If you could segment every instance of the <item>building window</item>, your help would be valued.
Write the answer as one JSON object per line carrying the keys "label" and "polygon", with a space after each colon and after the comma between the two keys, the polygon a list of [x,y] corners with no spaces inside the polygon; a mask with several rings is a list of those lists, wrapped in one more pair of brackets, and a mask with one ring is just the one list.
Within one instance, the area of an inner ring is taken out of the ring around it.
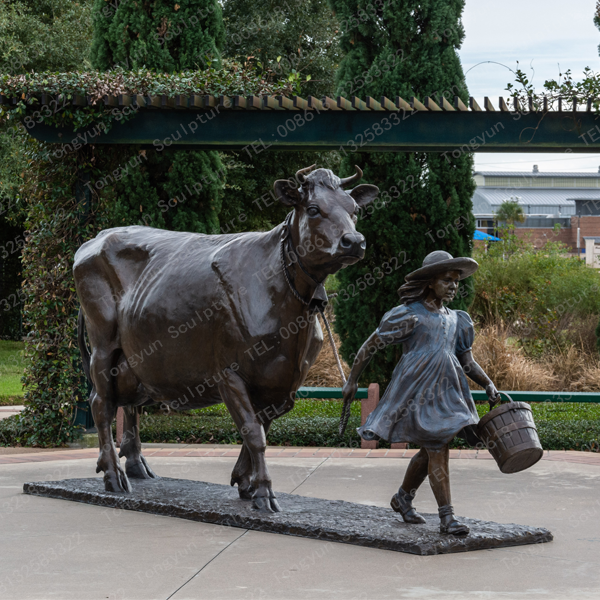
{"label": "building window", "polygon": [[578,181],[574,178],[560,177],[555,177],[554,180],[554,187],[562,187],[560,188],[566,187],[564,188],[571,187],[576,187],[576,181]]}
{"label": "building window", "polygon": [[513,187],[532,187],[532,180],[531,178],[519,177],[511,177],[510,180],[510,185]]}
{"label": "building window", "polygon": [[553,178],[547,177],[540,177],[533,180],[533,187],[540,187],[549,188],[553,187]]}
{"label": "building window", "polygon": [[598,179],[596,178],[582,178],[577,180],[577,187],[580,188],[594,188],[598,187]]}
{"label": "building window", "polygon": [[485,179],[485,185],[488,186],[502,187],[503,186],[511,186],[511,177],[493,177],[487,176]]}

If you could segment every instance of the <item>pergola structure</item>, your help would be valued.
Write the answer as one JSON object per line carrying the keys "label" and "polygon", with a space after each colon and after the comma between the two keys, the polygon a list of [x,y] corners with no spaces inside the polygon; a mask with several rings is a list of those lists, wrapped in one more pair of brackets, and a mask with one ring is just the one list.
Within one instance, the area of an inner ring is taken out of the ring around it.
{"label": "pergola structure", "polygon": [[[107,132],[94,138],[93,144],[135,144],[159,149],[236,150],[257,154],[269,148],[284,150],[337,150],[343,153],[420,151],[449,153],[468,152],[555,152],[593,153],[600,151],[600,121],[589,100],[585,105],[571,99],[567,111],[559,99],[557,110],[548,110],[546,102],[538,109],[532,99],[525,108],[516,101],[511,109],[501,97],[496,107],[486,96],[482,107],[471,97],[468,107],[456,96],[452,104],[445,97],[403,100],[400,96],[392,100],[385,97],[360,99],[269,96],[137,96],[105,96],[102,101],[106,107],[120,108],[126,113],[136,112],[134,117],[116,124]],[[81,143],[85,133],[39,123],[29,133],[40,141],[64,144]],[[71,102],[76,106],[88,106],[96,101],[89,97],[75,96]],[[53,98],[42,95],[40,102],[42,106],[49,104]]]}
{"label": "pergola structure", "polygon": [[[344,154],[359,152],[442,152],[456,157],[465,152],[558,152],[591,153],[600,152],[600,116],[593,111],[591,100],[584,104],[571,99],[567,111],[559,99],[556,110],[549,110],[545,101],[540,109],[530,98],[527,106],[521,106],[516,99],[511,109],[501,97],[497,107],[486,97],[482,107],[471,97],[468,107],[456,96],[452,104],[444,97],[405,100],[401,98],[331,98],[267,96],[120,96],[104,96],[103,105],[122,110],[124,114],[137,113],[131,118],[115,124],[110,130],[93,138],[93,144],[139,145],[158,149],[235,150],[258,154],[271,148],[281,150],[337,150]],[[42,142],[61,144],[68,148],[87,143],[86,132],[38,123],[28,133]],[[310,391],[306,388],[299,391],[299,397],[319,397],[324,392],[341,398],[341,389]],[[71,104],[83,107],[97,103],[92,97],[74,96]],[[88,411],[78,416],[78,422],[87,427],[94,424]],[[49,96],[41,95],[40,106],[46,106],[55,101]],[[598,396],[589,399],[582,393],[581,402],[598,402]],[[362,388],[356,398],[366,398],[367,390]],[[550,401],[566,401],[556,395]]]}

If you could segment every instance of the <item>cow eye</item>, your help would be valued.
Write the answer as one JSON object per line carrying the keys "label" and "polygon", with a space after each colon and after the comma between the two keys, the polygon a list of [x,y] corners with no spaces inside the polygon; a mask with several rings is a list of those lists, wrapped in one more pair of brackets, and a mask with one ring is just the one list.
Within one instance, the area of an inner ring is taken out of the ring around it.
{"label": "cow eye", "polygon": [[307,213],[310,217],[314,217],[320,214],[320,211],[318,207],[314,206],[310,206],[307,210]]}

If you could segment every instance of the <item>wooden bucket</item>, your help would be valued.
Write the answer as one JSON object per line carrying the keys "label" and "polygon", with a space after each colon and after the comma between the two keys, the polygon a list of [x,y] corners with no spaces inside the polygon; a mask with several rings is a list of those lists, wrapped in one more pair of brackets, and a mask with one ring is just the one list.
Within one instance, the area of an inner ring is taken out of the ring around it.
{"label": "wooden bucket", "polygon": [[508,397],[509,402],[492,410],[481,419],[477,427],[478,435],[494,458],[503,473],[516,473],[531,467],[543,457],[543,451],[530,407],[527,403],[515,402],[504,392],[500,392]]}

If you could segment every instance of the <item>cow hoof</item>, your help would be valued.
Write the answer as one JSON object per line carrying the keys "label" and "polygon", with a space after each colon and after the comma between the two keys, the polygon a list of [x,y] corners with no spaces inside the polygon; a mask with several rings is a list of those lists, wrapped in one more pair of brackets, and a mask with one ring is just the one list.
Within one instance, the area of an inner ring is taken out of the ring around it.
{"label": "cow hoof", "polygon": [[271,498],[267,497],[253,497],[253,508],[261,512],[267,513],[271,513],[275,512],[271,505]]}
{"label": "cow hoof", "polygon": [[126,470],[126,474],[129,478],[142,479],[148,479],[159,478],[149,466],[145,458],[141,454],[138,460],[127,460],[125,468]]}
{"label": "cow hoof", "polygon": [[254,489],[250,483],[244,480],[240,477],[232,476],[230,484],[233,487],[237,483],[238,487],[238,491],[240,499],[245,500],[252,500]]}
{"label": "cow hoof", "polygon": [[254,491],[252,487],[251,486],[247,488],[239,487],[238,485],[238,491],[240,499],[245,500],[252,500],[252,498]]}
{"label": "cow hoof", "polygon": [[258,496],[252,497],[253,503],[253,507],[261,512],[282,512],[281,508],[278,503],[274,495],[273,491],[270,491],[270,497]]}
{"label": "cow hoof", "polygon": [[105,491],[109,492],[124,493],[131,493],[132,489],[131,485],[125,473],[119,465],[116,471],[109,471],[105,472],[104,477]]}

